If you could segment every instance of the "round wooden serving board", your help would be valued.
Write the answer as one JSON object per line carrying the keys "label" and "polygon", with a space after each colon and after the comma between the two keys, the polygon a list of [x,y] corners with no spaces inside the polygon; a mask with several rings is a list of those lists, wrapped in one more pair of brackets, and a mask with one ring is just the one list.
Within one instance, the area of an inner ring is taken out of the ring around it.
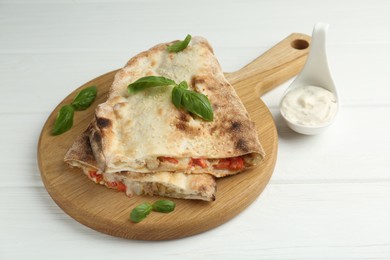
{"label": "round wooden serving board", "polygon": [[[81,223],[98,231],[111,235],[129,239],[150,240],[163,240],[180,238],[200,233],[221,225],[241,212],[256,199],[263,190],[271,177],[275,165],[277,154],[277,132],[271,114],[259,96],[298,73],[301,69],[308,53],[309,36],[295,33],[289,36],[252,62],[237,72],[231,73],[226,73],[226,77],[233,85],[256,125],[260,140],[266,153],[265,159],[255,168],[234,176],[218,179],[217,186],[216,201],[209,202],[173,199],[176,203],[176,209],[168,214],[152,212],[145,220],[136,224],[129,221],[129,214],[134,207],[143,202],[153,202],[161,198],[148,196],[134,196],[130,198],[123,193],[105,187],[92,182],[77,168],[72,169],[63,162],[63,157],[77,136],[84,131],[92,119],[96,105],[105,101],[116,71],[112,71],[89,82],[74,91],[60,103],[50,115],[42,130],[38,146],[38,161],[44,185],[55,202],[68,214]],[[84,111],[75,113],[73,128],[64,134],[57,136],[50,135],[59,108],[65,104],[69,104],[79,90],[92,84],[98,87],[98,97],[91,107]]]}

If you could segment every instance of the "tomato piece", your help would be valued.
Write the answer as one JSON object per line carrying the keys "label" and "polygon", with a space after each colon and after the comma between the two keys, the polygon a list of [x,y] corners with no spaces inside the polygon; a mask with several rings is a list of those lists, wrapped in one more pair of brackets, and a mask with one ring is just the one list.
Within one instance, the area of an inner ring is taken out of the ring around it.
{"label": "tomato piece", "polygon": [[89,177],[97,183],[100,183],[103,179],[103,175],[101,174],[97,174],[97,172],[95,171],[89,171]]}
{"label": "tomato piece", "polygon": [[126,185],[121,182],[117,182],[117,190],[120,191],[124,191],[122,192],[126,191],[127,188]]}
{"label": "tomato piece", "polygon": [[227,169],[231,171],[233,171],[240,170],[244,168],[244,160],[240,157],[231,157],[233,158],[228,158],[220,159],[216,165],[214,165],[212,166],[216,169]]}
{"label": "tomato piece", "polygon": [[195,166],[195,165],[199,166],[203,168],[206,168],[207,166],[207,165],[204,159],[198,158],[191,158],[190,164],[191,166]]}
{"label": "tomato piece", "polygon": [[229,170],[240,170],[244,168],[244,160],[240,157],[233,157],[235,158],[231,158],[231,162],[229,168]]}
{"label": "tomato piece", "polygon": [[214,169],[228,169],[230,165],[230,160],[228,159],[220,159],[218,163],[212,167],[216,168]]}
{"label": "tomato piece", "polygon": [[88,174],[89,172],[89,177],[94,178],[96,177],[97,173],[96,171],[89,171]]}
{"label": "tomato piece", "polygon": [[177,159],[170,157],[159,157],[158,159],[162,162],[167,162],[175,164],[178,164],[179,161]]}
{"label": "tomato piece", "polygon": [[107,187],[111,188],[116,189],[119,191],[124,192],[128,189],[127,188],[125,184],[119,181],[118,182],[114,181],[110,182],[107,182],[105,183]]}

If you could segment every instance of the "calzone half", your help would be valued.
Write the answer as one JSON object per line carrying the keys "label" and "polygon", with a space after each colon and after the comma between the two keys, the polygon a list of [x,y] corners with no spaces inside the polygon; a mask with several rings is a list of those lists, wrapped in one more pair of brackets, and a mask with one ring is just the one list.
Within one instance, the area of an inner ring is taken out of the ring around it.
{"label": "calzone half", "polygon": [[187,174],[180,172],[173,173],[169,172],[144,173],[130,172],[126,171],[120,172],[103,173],[98,167],[95,159],[93,155],[89,140],[89,135],[90,127],[85,132],[78,136],[73,144],[68,151],[64,158],[65,162],[74,167],[81,168],[86,176],[95,183],[101,184],[113,189],[124,192],[130,197],[134,195],[156,195],[184,199],[194,199],[208,201],[215,201],[216,185],[215,179],[210,174]]}
{"label": "calzone half", "polygon": [[[111,87],[107,101],[99,105],[96,110],[96,117],[90,135],[90,143],[99,169],[106,173],[131,172],[143,173],[176,172],[191,174],[207,173],[217,177],[221,177],[238,173],[255,165],[264,157],[264,152],[258,138],[254,123],[250,119],[246,110],[233,88],[226,79],[209,43],[203,37],[193,37],[189,45],[184,50],[177,53],[168,52],[166,47],[173,43],[160,44],[132,58],[125,67],[118,71]],[[207,96],[213,109],[214,117],[212,121],[206,121],[183,109],[179,109],[173,105],[171,96],[173,86],[150,88],[132,94],[128,92],[128,85],[145,76],[162,76],[170,79],[178,83],[184,81],[188,83],[189,89]]]}

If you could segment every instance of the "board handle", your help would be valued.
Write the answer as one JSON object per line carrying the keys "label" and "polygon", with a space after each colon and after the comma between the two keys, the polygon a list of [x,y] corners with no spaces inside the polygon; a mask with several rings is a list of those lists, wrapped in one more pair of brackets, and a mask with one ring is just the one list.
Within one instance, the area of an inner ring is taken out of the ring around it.
{"label": "board handle", "polygon": [[299,33],[293,33],[247,65],[240,70],[230,73],[225,73],[226,77],[231,84],[236,87],[245,89],[244,92],[248,92],[249,95],[253,95],[253,90],[260,96],[296,75],[300,72],[304,65],[309,52],[311,37],[307,35]]}

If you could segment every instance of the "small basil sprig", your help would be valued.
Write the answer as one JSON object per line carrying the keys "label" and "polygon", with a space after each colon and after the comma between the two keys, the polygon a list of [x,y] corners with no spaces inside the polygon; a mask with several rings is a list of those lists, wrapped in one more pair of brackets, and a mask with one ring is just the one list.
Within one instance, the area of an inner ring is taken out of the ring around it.
{"label": "small basil sprig", "polygon": [[139,79],[136,81],[128,85],[128,89],[129,93],[134,93],[147,88],[162,86],[166,86],[173,85],[172,94],[172,102],[176,108],[180,109],[182,108],[202,118],[207,121],[213,121],[213,110],[208,97],[202,94],[188,89],[188,85],[186,81],[179,82],[181,84],[176,84],[173,80],[160,76],[148,76]]}
{"label": "small basil sprig", "polygon": [[51,134],[54,135],[59,135],[69,130],[73,125],[73,119],[75,110],[80,111],[87,109],[91,105],[95,99],[97,95],[97,90],[96,86],[92,86],[84,89],[79,92],[78,93],[70,105],[64,105],[59,111],[56,118]]}
{"label": "small basil sprig", "polygon": [[73,126],[73,122],[74,108],[70,105],[66,105],[62,107],[61,108],[57,115],[54,126],[52,130],[52,135],[58,135],[63,133],[67,131]]}
{"label": "small basil sprig", "polygon": [[174,210],[176,205],[173,201],[167,200],[159,200],[151,204],[146,202],[141,204],[137,206],[132,210],[130,214],[130,218],[132,222],[138,223],[145,219],[151,212],[152,211],[164,213],[168,213],[173,211]]}
{"label": "small basil sprig", "polygon": [[137,223],[141,221],[147,217],[150,213],[151,212],[153,207],[152,206],[150,203],[142,203],[133,209],[130,214],[130,217],[133,222]]}
{"label": "small basil sprig", "polygon": [[96,86],[91,86],[80,91],[74,99],[72,103],[71,104],[76,111],[81,111],[87,109],[92,103],[95,99],[97,95],[97,90]]}
{"label": "small basil sprig", "polygon": [[174,52],[176,53],[181,51],[185,49],[188,45],[191,40],[192,36],[188,34],[184,40],[176,42],[171,45],[167,47],[167,51],[170,52]]}
{"label": "small basil sprig", "polygon": [[182,81],[179,85],[175,86],[172,90],[172,102],[178,109],[182,108],[182,102],[184,91],[182,91],[188,89],[188,85],[187,85],[186,81]]}
{"label": "small basil sprig", "polygon": [[161,76],[147,76],[141,78],[134,82],[128,85],[128,92],[131,93],[135,93],[141,90],[153,87],[164,86],[174,85],[175,81],[172,80]]}
{"label": "small basil sprig", "polygon": [[187,89],[188,87],[187,83],[184,81],[179,84],[179,85],[174,87],[172,91],[172,101],[174,105],[178,108],[183,108],[192,113],[202,118],[207,121],[213,121],[213,110],[208,97],[200,93]]}
{"label": "small basil sprig", "polygon": [[168,213],[173,211],[175,208],[175,203],[173,201],[167,200],[158,200],[151,206],[153,207],[153,211],[164,213]]}

